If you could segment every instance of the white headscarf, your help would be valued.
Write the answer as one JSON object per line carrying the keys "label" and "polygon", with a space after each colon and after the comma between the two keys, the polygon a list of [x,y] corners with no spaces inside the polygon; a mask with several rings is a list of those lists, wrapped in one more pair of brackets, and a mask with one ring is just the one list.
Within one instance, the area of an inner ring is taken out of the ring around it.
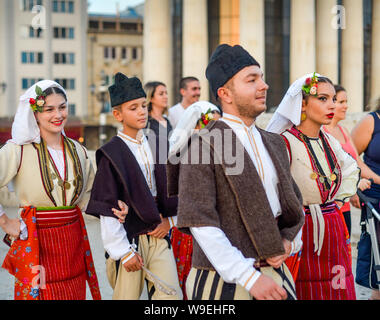
{"label": "white headscarf", "polygon": [[[280,134],[294,125],[299,125],[301,116],[302,108],[302,87],[305,83],[306,79],[313,76],[313,73],[303,76],[292,83],[272,117],[269,123],[266,128],[266,131],[272,132]],[[314,74],[318,77],[323,77],[316,73]]]}
{"label": "white headscarf", "polygon": [[63,91],[66,96],[66,92],[63,87],[54,81],[50,80],[44,80],[36,83],[32,86],[21,96],[19,100],[19,104],[12,126],[12,138],[6,142],[11,142],[19,145],[23,145],[31,143],[40,143],[40,131],[32,109],[29,102],[30,98],[36,99],[37,95],[35,91],[36,86],[38,86],[44,91],[50,87],[57,87]]}
{"label": "white headscarf", "polygon": [[207,101],[198,101],[186,108],[179,121],[177,125],[173,131],[169,139],[169,154],[175,153],[179,151],[186,143],[192,134],[200,118],[202,113],[206,113],[210,109],[212,111],[216,111],[220,112],[217,106]]}

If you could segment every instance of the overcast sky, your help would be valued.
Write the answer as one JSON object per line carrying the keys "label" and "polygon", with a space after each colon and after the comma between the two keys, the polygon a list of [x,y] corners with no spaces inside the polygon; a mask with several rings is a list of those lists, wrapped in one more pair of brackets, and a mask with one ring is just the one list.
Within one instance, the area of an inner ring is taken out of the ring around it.
{"label": "overcast sky", "polygon": [[144,0],[88,0],[88,12],[93,13],[116,13],[116,3],[119,3],[120,12],[121,11],[125,9],[129,6],[134,6],[140,4],[144,2]]}

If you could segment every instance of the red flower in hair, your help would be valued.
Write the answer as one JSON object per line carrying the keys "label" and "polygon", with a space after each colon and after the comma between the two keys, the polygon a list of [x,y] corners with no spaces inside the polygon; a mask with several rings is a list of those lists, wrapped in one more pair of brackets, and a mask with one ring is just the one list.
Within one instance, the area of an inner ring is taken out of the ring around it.
{"label": "red flower in hair", "polygon": [[33,105],[36,103],[35,99],[31,98],[30,98],[29,102],[32,106]]}
{"label": "red flower in hair", "polygon": [[305,82],[306,85],[310,85],[311,83],[311,78],[310,77],[306,79]]}

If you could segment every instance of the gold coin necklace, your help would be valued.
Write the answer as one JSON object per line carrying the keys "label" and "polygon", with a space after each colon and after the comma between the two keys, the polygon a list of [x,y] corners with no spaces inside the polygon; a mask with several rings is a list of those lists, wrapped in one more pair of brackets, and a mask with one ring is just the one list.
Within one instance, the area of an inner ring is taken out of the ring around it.
{"label": "gold coin necklace", "polygon": [[[337,177],[338,171],[336,163],[330,175],[325,175],[311,169],[313,171],[310,175],[311,180],[315,180],[319,179],[319,182],[323,184],[324,182],[325,184],[326,180],[332,182],[336,181]],[[310,151],[309,153],[314,163],[317,164],[317,161],[316,157],[313,152]],[[307,143],[304,139],[305,136],[302,134],[300,135],[302,139],[309,148],[312,149],[311,142]],[[318,140],[316,141],[321,150],[325,153],[323,149],[320,145]],[[301,160],[301,163],[310,169],[310,167],[306,166]]]}
{"label": "gold coin necklace", "polygon": [[[49,151],[49,157],[54,171],[52,172],[50,171],[51,178],[54,180],[58,179],[58,186],[60,186],[64,192],[64,190],[69,190],[71,187],[71,185],[67,178],[67,163],[66,154],[63,146],[62,154],[63,152],[63,157],[64,175],[64,179],[62,179],[62,178],[51,155]],[[59,160],[59,155],[58,158]]]}

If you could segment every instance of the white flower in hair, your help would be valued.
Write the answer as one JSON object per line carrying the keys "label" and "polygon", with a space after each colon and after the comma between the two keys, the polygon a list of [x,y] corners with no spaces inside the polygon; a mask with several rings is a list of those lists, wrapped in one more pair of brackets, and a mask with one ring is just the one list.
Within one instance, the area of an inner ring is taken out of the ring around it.
{"label": "white flower in hair", "polygon": [[311,95],[316,95],[317,93],[317,88],[318,87],[315,86],[311,87],[310,92]]}
{"label": "white flower in hair", "polygon": [[45,102],[45,101],[41,99],[37,101],[37,105],[40,107],[44,106]]}

